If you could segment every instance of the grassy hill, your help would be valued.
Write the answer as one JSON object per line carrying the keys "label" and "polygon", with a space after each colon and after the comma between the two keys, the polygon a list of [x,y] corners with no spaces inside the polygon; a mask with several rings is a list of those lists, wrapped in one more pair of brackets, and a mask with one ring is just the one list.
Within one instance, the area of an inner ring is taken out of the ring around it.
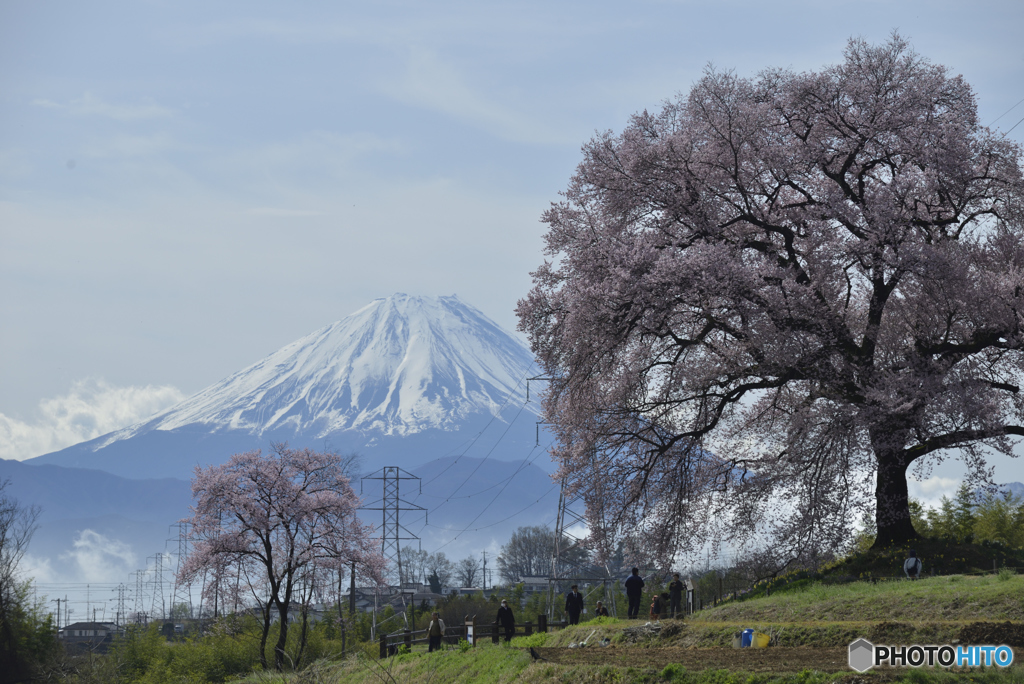
{"label": "grassy hill", "polygon": [[[861,582],[833,585],[810,582],[795,584],[768,597],[727,603],[682,620],[665,620],[655,626],[603,618],[562,631],[516,639],[511,647],[487,643],[466,651],[450,650],[433,654],[415,652],[383,661],[364,658],[338,663],[322,663],[314,670],[288,676],[260,674],[245,680],[251,684],[275,682],[331,684],[480,682],[490,684],[529,682],[564,683],[686,682],[693,684],[814,684],[837,681],[852,684],[904,681],[920,684],[925,682],[1024,683],[1024,667],[951,672],[924,670],[880,670],[860,675],[846,668],[846,645],[863,636],[877,643],[982,643],[975,639],[1002,634],[1021,641],[1016,646],[1024,663],[1024,577],[1005,573],[1000,575],[935,577],[914,581]],[[778,635],[778,648],[733,650],[730,646],[734,632],[748,626]],[[589,637],[587,648],[567,648]],[[605,648],[597,645],[605,637],[611,641]]]}

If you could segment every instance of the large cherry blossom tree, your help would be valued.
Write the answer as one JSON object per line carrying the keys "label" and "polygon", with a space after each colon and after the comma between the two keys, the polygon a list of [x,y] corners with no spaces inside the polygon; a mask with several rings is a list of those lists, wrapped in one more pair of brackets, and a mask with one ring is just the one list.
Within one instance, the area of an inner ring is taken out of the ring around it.
{"label": "large cherry blossom tree", "polygon": [[[274,668],[281,670],[285,661],[289,610],[302,594],[312,594],[309,587],[299,586],[327,570],[341,571],[355,562],[362,576],[380,583],[385,564],[371,528],[361,523],[355,515],[360,502],[343,470],[344,456],[307,449],[294,450],[279,444],[266,456],[258,450],[234,455],[224,465],[197,468],[191,487],[195,502],[189,522],[193,548],[183,567],[181,580],[194,581],[206,573],[217,579],[233,575],[261,608],[264,616],[260,658],[264,668],[269,667],[264,654],[274,611],[278,615],[280,627],[274,650]],[[214,581],[206,584],[214,591]]]}
{"label": "large cherry blossom tree", "polygon": [[583,159],[561,200],[545,213],[547,261],[534,273],[534,288],[518,307],[520,326],[552,380],[544,407],[557,439],[556,455],[571,489],[587,497],[596,542],[616,530],[635,548],[663,559],[712,535],[759,543],[783,559],[841,542],[864,509],[874,508],[878,546],[915,538],[908,508],[907,468],[959,453],[977,481],[990,479],[985,453],[1012,454],[1013,437],[1024,434],[1024,403],[1021,396],[1024,295],[1024,189],[1019,146],[979,124],[974,94],[962,78],[920,57],[896,34],[882,46],[850,40],[842,63],[805,74],[772,68],[751,79],[710,69],[691,90],[654,113],[636,114],[621,134],[601,133],[584,146]]}

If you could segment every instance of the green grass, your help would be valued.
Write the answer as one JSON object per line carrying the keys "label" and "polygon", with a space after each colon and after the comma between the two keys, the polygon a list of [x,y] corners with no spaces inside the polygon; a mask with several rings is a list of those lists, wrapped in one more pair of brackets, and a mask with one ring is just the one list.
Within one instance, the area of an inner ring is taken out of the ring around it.
{"label": "green grass", "polygon": [[830,584],[807,581],[767,597],[727,603],[684,620],[663,620],[661,635],[631,646],[621,639],[623,629],[639,623],[605,618],[551,633],[515,638],[511,647],[486,642],[464,652],[450,650],[432,654],[417,652],[382,661],[364,657],[339,663],[322,663],[303,672],[283,675],[259,674],[240,680],[251,684],[353,684],[387,683],[446,684],[453,682],[479,682],[483,684],[625,684],[630,682],[696,684],[1017,684],[1024,684],[1024,666],[956,672],[930,669],[833,673],[810,671],[782,674],[686,669],[676,663],[657,668],[604,665],[564,665],[532,660],[526,647],[563,647],[590,637],[592,644],[607,636],[621,649],[656,647],[728,647],[736,630],[747,627],[780,633],[780,646],[822,646],[843,647],[862,635],[881,643],[951,643],[965,624],[976,620],[1024,621],[1024,576],[1006,573],[981,577],[956,575],[897,582]]}
{"label": "green grass", "polygon": [[911,544],[853,554],[825,571],[825,576],[847,576],[856,578],[898,576],[903,576],[902,565],[908,554],[909,549],[913,548],[924,563],[924,574],[947,575],[951,574],[990,573],[996,567],[1024,567],[1024,550],[1009,548],[1001,544],[985,542],[980,544],[960,543],[947,539],[921,538]]}
{"label": "green grass", "polygon": [[935,621],[1000,620],[1024,621],[1024,575],[1003,575],[970,576],[953,575],[925,578],[913,581],[859,582],[839,585],[809,582],[758,599],[730,602],[700,612],[698,620],[705,622],[734,622],[754,619],[770,622],[839,621]]}
{"label": "green grass", "polygon": [[718,669],[690,670],[673,663],[659,670],[652,668],[577,665],[569,666],[533,662],[525,651],[493,647],[476,649],[467,653],[450,652],[421,655],[412,654],[398,657],[380,664],[367,663],[321,664],[302,673],[290,674],[258,674],[241,681],[247,684],[367,684],[381,682],[400,684],[446,684],[466,682],[485,684],[662,684],[922,684],[1024,684],[1024,668],[1017,667],[1006,670],[991,668],[960,672],[924,669],[892,671],[875,671],[859,674],[850,671],[834,673],[806,670],[794,673],[757,673]]}

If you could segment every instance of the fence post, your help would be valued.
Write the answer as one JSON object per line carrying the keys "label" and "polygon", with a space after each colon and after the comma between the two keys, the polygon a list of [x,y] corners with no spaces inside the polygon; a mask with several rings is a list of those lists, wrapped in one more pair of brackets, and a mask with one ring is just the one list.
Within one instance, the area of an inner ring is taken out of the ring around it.
{"label": "fence post", "polygon": [[531,621],[526,621],[524,624],[524,636],[528,636],[532,635],[532,625]]}
{"label": "fence post", "polygon": [[411,651],[412,645],[412,638],[410,629],[404,629],[404,642],[406,647]]}
{"label": "fence post", "polygon": [[537,622],[538,622],[538,633],[547,633],[547,616],[544,614],[539,614]]}
{"label": "fence post", "polygon": [[388,657],[387,648],[387,637],[386,633],[382,633],[379,638],[379,655],[380,659],[385,659]]}

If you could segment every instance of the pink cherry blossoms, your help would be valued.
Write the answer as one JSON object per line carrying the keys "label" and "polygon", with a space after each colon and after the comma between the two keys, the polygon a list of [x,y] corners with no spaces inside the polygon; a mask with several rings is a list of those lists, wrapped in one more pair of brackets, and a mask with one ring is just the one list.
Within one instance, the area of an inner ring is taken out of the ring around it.
{"label": "pink cherry blossoms", "polygon": [[553,381],[545,400],[546,417],[558,437],[555,453],[570,487],[585,496],[598,549],[619,538],[640,557],[665,560],[715,539],[753,543],[784,565],[804,552],[836,549],[865,510],[874,510],[880,545],[914,538],[908,507],[907,469],[912,464],[934,462],[957,449],[979,481],[987,479],[985,452],[1012,454],[1012,437],[1024,434],[1024,401],[1019,390],[1024,368],[1024,188],[1020,147],[978,124],[974,95],[963,79],[915,54],[898,35],[882,46],[851,39],[842,63],[805,74],[770,68],[752,80],[711,70],[688,92],[656,112],[636,114],[621,134],[602,133],[588,143],[563,199],[544,214],[548,260],[533,274],[535,287],[519,305],[520,326]]}
{"label": "pink cherry blossoms", "polygon": [[206,575],[204,584],[207,601],[255,602],[263,611],[263,654],[274,611],[281,625],[275,651],[274,666],[279,670],[284,666],[289,610],[301,598],[308,599],[316,582],[322,582],[327,570],[342,571],[354,561],[362,577],[380,583],[385,565],[371,528],[361,523],[355,515],[360,502],[341,468],[342,456],[305,449],[293,450],[284,445],[275,445],[274,453],[263,456],[259,450],[232,456],[225,465],[197,468],[191,488],[195,502],[190,522],[193,548],[181,572],[182,581],[196,581]]}

